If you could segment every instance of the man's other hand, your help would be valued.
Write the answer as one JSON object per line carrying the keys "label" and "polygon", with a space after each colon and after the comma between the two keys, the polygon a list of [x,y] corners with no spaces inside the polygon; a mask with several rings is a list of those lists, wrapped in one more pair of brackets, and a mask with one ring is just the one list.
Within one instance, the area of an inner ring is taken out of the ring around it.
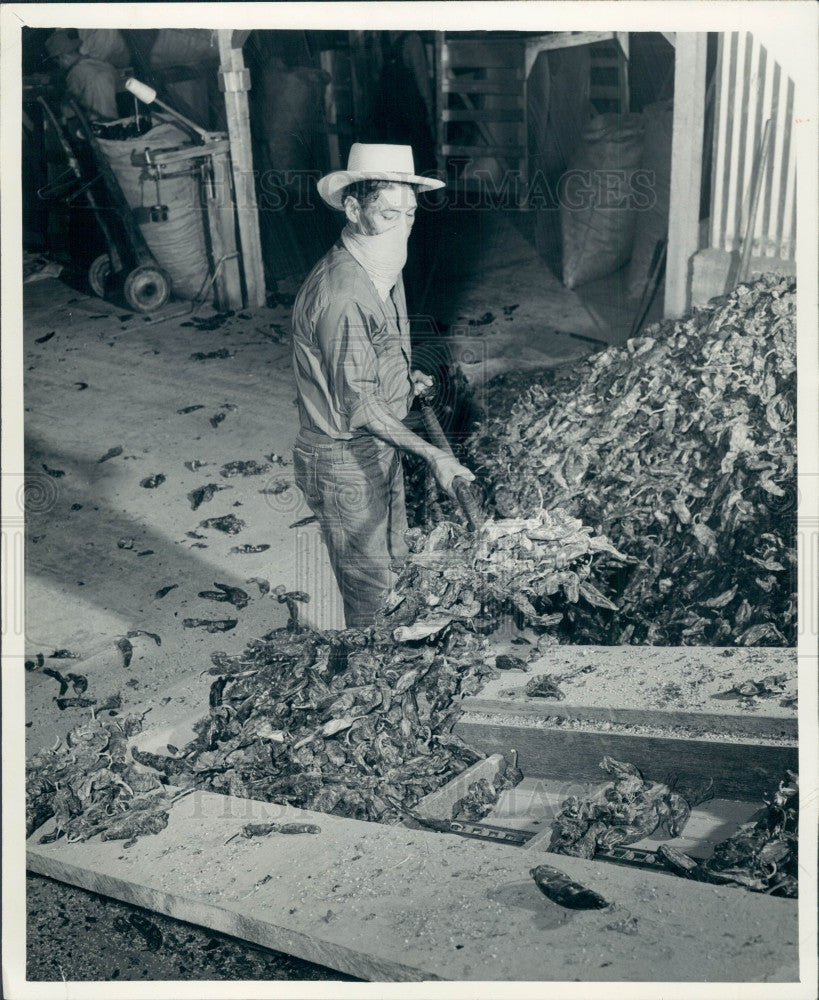
{"label": "man's other hand", "polygon": [[420,370],[413,370],[411,373],[411,380],[413,384],[414,392],[415,396],[422,395],[434,386],[434,379],[429,375]]}

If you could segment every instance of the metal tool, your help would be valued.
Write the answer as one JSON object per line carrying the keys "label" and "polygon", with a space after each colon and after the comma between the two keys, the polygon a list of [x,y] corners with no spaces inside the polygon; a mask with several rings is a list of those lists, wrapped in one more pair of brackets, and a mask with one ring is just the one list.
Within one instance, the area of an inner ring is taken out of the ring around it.
{"label": "metal tool", "polygon": [[222,133],[212,133],[200,127],[159,99],[155,90],[148,85],[134,78],[129,78],[125,83],[125,89],[144,104],[149,105],[155,104],[182,125],[188,131],[195,135],[197,139],[203,143],[207,143],[215,136],[222,138]]}
{"label": "metal tool", "polygon": [[[422,824],[439,832],[451,833],[469,838],[521,846],[533,839],[536,834],[528,830],[515,830],[490,824],[456,820],[430,820],[414,817]],[[613,846],[606,848],[598,848],[595,852],[593,859],[607,861],[629,867],[634,867],[669,872],[669,866],[656,851],[627,846]]]}
{"label": "metal tool", "polygon": [[[454,458],[454,453],[436,415],[429,397],[432,387],[428,387],[425,391],[419,393],[418,397],[423,421],[427,432],[433,444]],[[470,530],[477,530],[483,523],[485,518],[467,480],[461,477],[456,477],[452,482],[453,491],[463,511]]]}
{"label": "metal tool", "polygon": [[145,163],[148,174],[154,179],[156,190],[156,203],[150,207],[150,220],[155,223],[168,221],[169,212],[168,206],[162,203],[160,191],[161,168],[152,157],[150,147],[146,146],[144,152]]}
{"label": "metal tool", "polygon": [[455,833],[470,838],[492,841],[522,846],[535,835],[527,831],[521,831],[490,825],[457,820],[449,821],[449,832]]}

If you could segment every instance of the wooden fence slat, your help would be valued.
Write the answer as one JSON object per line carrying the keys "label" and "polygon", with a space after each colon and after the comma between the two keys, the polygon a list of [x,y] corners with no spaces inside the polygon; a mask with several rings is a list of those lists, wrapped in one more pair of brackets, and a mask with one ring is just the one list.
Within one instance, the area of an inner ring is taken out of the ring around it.
{"label": "wooden fence slat", "polygon": [[524,113],[522,107],[517,108],[477,109],[443,109],[442,114],[444,122],[522,122]]}
{"label": "wooden fence slat", "polygon": [[794,215],[795,176],[791,121],[793,112],[786,95],[793,91],[793,82],[764,46],[764,40],[746,32],[733,32],[719,37],[716,72],[715,123],[711,185],[712,196],[709,241],[711,246],[730,252],[740,251],[747,218],[751,179],[765,121],[771,119],[771,153],[764,180],[759,208],[752,238],[754,256],[792,260],[794,256]]}
{"label": "wooden fence slat", "polygon": [[524,148],[520,146],[508,146],[454,145],[445,144],[442,148],[443,155],[448,156],[466,155],[477,156],[508,157],[521,158],[525,152]]}
{"label": "wooden fence slat", "polygon": [[520,93],[521,87],[521,80],[513,79],[508,82],[496,81],[484,81],[444,79],[442,83],[442,91],[446,93],[456,93],[498,95],[516,95]]}
{"label": "wooden fence slat", "polygon": [[777,232],[777,246],[781,248],[781,255],[795,261],[796,253],[797,216],[796,209],[796,157],[793,145],[794,139],[792,128],[794,109],[794,82],[788,79],[784,114],[782,115],[783,123],[784,147],[788,158],[783,157],[783,173],[787,168],[787,177],[780,209]]}

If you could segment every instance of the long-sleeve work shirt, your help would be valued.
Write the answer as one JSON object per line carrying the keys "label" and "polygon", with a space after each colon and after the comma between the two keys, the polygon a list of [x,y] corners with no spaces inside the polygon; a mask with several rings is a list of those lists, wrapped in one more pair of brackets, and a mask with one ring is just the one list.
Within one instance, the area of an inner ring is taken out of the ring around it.
{"label": "long-sleeve work shirt", "polygon": [[402,277],[384,302],[364,269],[339,242],[316,264],[298,293],[293,311],[293,360],[302,433],[346,440],[361,435],[363,427],[387,413],[402,421],[407,415],[414,396],[410,373],[410,335]]}

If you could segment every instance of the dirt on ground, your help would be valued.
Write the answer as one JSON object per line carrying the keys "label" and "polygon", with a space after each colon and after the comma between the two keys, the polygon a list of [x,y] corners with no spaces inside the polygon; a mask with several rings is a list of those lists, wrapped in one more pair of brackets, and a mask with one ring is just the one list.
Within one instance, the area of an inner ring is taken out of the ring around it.
{"label": "dirt on ground", "polygon": [[251,980],[325,980],[356,981],[338,972],[226,936],[88,892],[31,873],[26,880],[28,910],[27,979],[34,981],[76,981]]}

